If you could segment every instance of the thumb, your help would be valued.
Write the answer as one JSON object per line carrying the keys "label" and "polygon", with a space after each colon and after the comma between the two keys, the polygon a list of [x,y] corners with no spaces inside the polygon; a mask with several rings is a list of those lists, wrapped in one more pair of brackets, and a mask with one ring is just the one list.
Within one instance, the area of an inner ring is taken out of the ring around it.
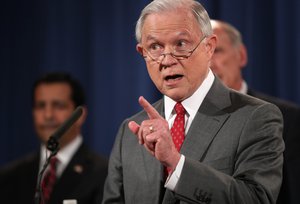
{"label": "thumb", "polygon": [[137,135],[140,127],[140,125],[139,125],[135,122],[134,121],[130,121],[128,124],[129,129],[136,135]]}

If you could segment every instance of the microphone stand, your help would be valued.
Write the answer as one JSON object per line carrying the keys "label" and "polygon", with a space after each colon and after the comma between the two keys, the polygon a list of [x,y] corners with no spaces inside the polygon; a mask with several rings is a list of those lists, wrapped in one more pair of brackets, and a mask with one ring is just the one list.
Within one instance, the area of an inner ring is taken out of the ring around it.
{"label": "microphone stand", "polygon": [[52,157],[56,155],[59,149],[59,144],[56,138],[52,137],[50,137],[47,143],[47,149],[51,151],[51,153],[47,159],[46,160],[41,170],[38,175],[38,179],[37,186],[35,194],[35,199],[34,197],[35,204],[44,204],[44,200],[43,195],[42,188],[41,184],[44,173],[49,164]]}
{"label": "microphone stand", "polygon": [[[69,118],[53,133],[50,137],[47,142],[47,149],[51,151],[51,153],[47,159],[46,160],[40,172],[39,171],[37,186],[35,194],[35,204],[44,204],[44,200],[42,196],[42,191],[41,182],[45,171],[50,162],[51,158],[56,155],[59,149],[59,143],[58,141],[64,134],[78,119],[82,114],[83,110],[82,106],[78,106]],[[39,202],[43,201],[42,202],[42,203]]]}

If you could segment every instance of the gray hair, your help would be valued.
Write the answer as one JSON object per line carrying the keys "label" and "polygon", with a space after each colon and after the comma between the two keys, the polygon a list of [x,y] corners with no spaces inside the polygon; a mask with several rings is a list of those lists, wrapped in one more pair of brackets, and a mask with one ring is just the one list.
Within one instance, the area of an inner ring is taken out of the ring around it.
{"label": "gray hair", "polygon": [[220,26],[225,32],[228,36],[233,46],[238,46],[244,43],[243,42],[243,41],[241,33],[239,32],[237,28],[236,28],[232,25],[226,22],[219,20],[211,20],[211,24],[213,25],[215,24]]}
{"label": "gray hair", "polygon": [[175,10],[179,8],[185,8],[190,9],[190,10],[199,24],[200,29],[201,33],[205,36],[208,36],[212,34],[212,29],[209,16],[207,12],[202,5],[198,2],[194,0],[154,0],[143,9],[137,22],[135,32],[137,42],[141,42],[142,30],[146,17],[151,14]]}

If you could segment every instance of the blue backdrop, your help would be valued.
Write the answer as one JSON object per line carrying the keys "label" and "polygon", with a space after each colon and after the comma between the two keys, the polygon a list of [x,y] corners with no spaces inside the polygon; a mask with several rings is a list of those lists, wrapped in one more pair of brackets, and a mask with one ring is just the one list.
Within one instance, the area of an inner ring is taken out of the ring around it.
{"label": "blue backdrop", "polygon": [[[37,77],[46,72],[60,70],[69,72],[81,81],[86,91],[89,113],[87,121],[84,127],[84,135],[86,142],[98,152],[109,156],[118,127],[123,119],[140,110],[137,100],[139,95],[143,95],[152,102],[158,99],[160,95],[148,77],[144,62],[135,49],[136,44],[134,34],[135,23],[141,10],[151,0],[112,0],[108,1],[90,0],[32,0],[22,1],[8,0],[1,5],[0,12],[0,66],[1,70],[0,81],[1,98],[0,103],[0,132],[1,136],[0,149],[0,165],[12,160],[36,148],[37,142],[33,129],[31,110],[31,89],[33,82]],[[244,71],[245,78],[252,87],[263,92],[300,104],[300,13],[300,0],[203,0],[203,4],[207,9],[211,17],[228,21],[237,27],[243,35],[245,43],[248,48],[249,62]]]}

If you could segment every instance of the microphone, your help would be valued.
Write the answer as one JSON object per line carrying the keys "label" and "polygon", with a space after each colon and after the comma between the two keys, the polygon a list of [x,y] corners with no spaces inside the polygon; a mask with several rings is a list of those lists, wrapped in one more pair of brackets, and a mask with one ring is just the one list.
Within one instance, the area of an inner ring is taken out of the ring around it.
{"label": "microphone", "polygon": [[59,143],[58,141],[64,134],[79,118],[82,114],[84,109],[80,106],[78,106],[74,111],[70,117],[51,135],[47,142],[47,149],[51,151],[50,155],[46,160],[41,170],[38,175],[38,181],[36,190],[35,195],[35,204],[40,204],[43,200],[41,184],[42,178],[45,171],[52,157],[55,156],[59,149]]}
{"label": "microphone", "polygon": [[58,141],[64,134],[79,118],[82,114],[83,112],[83,108],[80,106],[78,106],[69,118],[53,133],[50,137],[47,142],[47,149],[51,151],[56,153],[58,151],[58,147],[59,145]]}

